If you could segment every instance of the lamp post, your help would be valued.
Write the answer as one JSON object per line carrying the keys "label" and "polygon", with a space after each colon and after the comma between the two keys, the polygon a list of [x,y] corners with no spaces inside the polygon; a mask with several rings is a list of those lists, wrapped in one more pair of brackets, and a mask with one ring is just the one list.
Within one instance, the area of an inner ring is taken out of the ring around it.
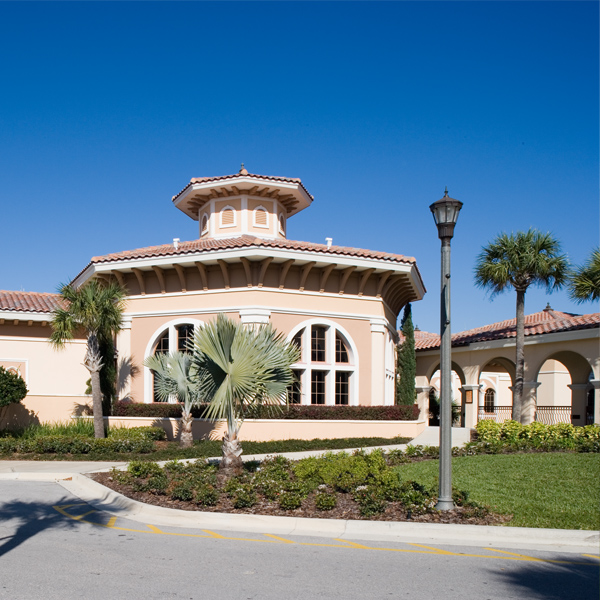
{"label": "lamp post", "polygon": [[443,198],[430,205],[441,242],[441,284],[440,307],[440,333],[441,337],[440,356],[440,451],[439,490],[438,501],[436,505],[436,510],[449,510],[455,507],[452,497],[451,474],[451,434],[452,422],[451,399],[451,372],[452,368],[451,357],[450,298],[450,246],[458,216],[463,205],[460,201],[450,198],[446,189]]}

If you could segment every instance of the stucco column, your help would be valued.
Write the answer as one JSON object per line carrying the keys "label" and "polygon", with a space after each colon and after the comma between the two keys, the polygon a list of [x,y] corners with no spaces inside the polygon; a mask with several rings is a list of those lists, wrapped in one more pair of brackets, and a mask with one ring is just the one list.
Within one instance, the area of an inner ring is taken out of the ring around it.
{"label": "stucco column", "polygon": [[373,319],[370,321],[371,327],[371,394],[370,405],[380,405],[384,404],[385,398],[385,336],[387,322],[383,319]]}
{"label": "stucco column", "polygon": [[568,386],[571,390],[571,421],[573,425],[584,426],[586,423],[586,411],[588,383],[581,383],[579,384],[569,384]]}
{"label": "stucco column", "polygon": [[425,420],[426,423],[428,423],[429,417],[429,392],[432,386],[416,386],[415,388],[417,395],[417,404],[420,410],[419,416],[419,420]]}
{"label": "stucco column", "polygon": [[537,388],[541,385],[540,382],[535,381],[523,382],[522,413],[522,422],[527,425],[534,421],[537,402]]}
{"label": "stucco column", "polygon": [[590,380],[589,383],[593,385],[594,391],[594,424],[600,424],[600,380]]}
{"label": "stucco column", "polygon": [[116,342],[117,358],[117,391],[116,389],[117,400],[127,399],[131,398],[132,370],[131,343],[131,339],[132,317],[124,317],[121,329],[117,336]]}
{"label": "stucco column", "polygon": [[479,391],[482,386],[480,385],[464,385],[460,388],[461,395],[461,399],[465,417],[464,424],[462,426],[470,428],[475,427],[477,423],[479,400]]}

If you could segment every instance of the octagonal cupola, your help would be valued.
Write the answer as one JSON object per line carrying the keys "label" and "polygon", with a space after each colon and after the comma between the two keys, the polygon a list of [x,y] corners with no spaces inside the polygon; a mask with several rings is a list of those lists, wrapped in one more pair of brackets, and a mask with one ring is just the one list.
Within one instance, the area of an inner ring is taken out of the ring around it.
{"label": "octagonal cupola", "polygon": [[201,238],[224,238],[251,235],[262,238],[286,238],[287,219],[310,205],[313,198],[302,184],[301,179],[251,174],[242,166],[237,174],[224,176],[193,178],[187,186],[173,198],[174,205],[190,217],[199,222],[199,234]]}

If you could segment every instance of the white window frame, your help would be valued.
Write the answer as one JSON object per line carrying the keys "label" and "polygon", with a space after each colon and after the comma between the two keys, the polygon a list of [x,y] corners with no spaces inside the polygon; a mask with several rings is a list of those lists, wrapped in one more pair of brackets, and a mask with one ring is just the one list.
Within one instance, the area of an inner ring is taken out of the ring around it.
{"label": "white window frame", "polygon": [[[309,319],[299,324],[291,330],[287,337],[287,341],[291,342],[298,332],[304,329],[301,341],[301,358],[290,367],[295,370],[303,371],[301,379],[301,405],[311,405],[311,393],[312,371],[326,371],[326,380],[325,405],[335,405],[335,372],[340,371],[349,372],[349,398],[348,405],[358,406],[359,371],[358,348],[350,335],[340,324],[328,319]],[[326,360],[322,362],[313,362],[311,358],[311,330],[313,325],[326,327]],[[349,363],[335,363],[335,348],[336,332],[340,334],[347,345]]]}
{"label": "white window frame", "polygon": [[[203,327],[205,323],[197,319],[183,317],[175,319],[161,325],[152,335],[149,342],[146,347],[144,355],[144,360],[148,357],[154,355],[154,350],[159,340],[167,329],[169,333],[169,352],[171,353],[177,346],[178,339],[177,336],[177,326],[186,324],[190,324],[194,326],[195,333],[199,327]],[[148,367],[144,366],[144,403],[152,403],[154,400],[153,380],[152,371]]]}

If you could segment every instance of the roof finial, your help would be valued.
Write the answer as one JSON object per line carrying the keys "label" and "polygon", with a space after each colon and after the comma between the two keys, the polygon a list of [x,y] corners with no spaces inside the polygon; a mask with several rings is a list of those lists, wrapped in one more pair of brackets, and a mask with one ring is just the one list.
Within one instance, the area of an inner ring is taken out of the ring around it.
{"label": "roof finial", "polygon": [[448,197],[448,190],[446,185],[445,188],[444,197]]}
{"label": "roof finial", "polygon": [[244,164],[245,163],[241,163],[241,167],[239,173],[239,174],[246,175],[248,174],[248,171],[245,169]]}
{"label": "roof finial", "polygon": [[544,310],[544,312],[548,312],[553,310],[549,302],[547,302],[547,304]]}

